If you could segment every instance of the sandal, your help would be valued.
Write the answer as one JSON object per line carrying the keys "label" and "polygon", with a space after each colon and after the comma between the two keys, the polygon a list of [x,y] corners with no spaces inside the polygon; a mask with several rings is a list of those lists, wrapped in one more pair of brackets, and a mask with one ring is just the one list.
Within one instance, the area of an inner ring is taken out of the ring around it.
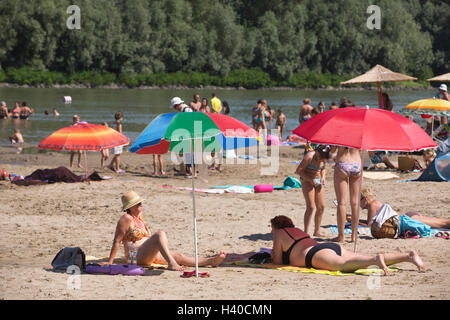
{"label": "sandal", "polygon": [[[186,278],[195,277],[196,274],[195,270],[193,271],[185,271],[180,277]],[[198,276],[203,278],[211,276],[208,274],[210,273],[204,272],[202,273],[200,272],[199,271]]]}
{"label": "sandal", "polygon": [[437,237],[445,239],[450,239],[450,235],[449,232],[443,231],[441,231],[437,233],[436,232],[435,237]]}

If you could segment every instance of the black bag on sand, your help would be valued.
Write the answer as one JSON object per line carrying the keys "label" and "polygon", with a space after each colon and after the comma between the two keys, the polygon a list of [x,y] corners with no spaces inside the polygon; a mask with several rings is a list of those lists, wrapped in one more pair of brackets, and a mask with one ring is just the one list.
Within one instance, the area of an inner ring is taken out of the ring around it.
{"label": "black bag on sand", "polygon": [[272,261],[271,256],[269,253],[265,252],[260,252],[258,253],[257,253],[248,258],[249,262],[255,264],[260,264],[271,263]]}
{"label": "black bag on sand", "polygon": [[51,265],[53,266],[54,270],[59,271],[66,271],[68,267],[74,265],[78,267],[82,272],[85,268],[86,264],[85,254],[80,247],[65,247],[59,251],[52,261]]}

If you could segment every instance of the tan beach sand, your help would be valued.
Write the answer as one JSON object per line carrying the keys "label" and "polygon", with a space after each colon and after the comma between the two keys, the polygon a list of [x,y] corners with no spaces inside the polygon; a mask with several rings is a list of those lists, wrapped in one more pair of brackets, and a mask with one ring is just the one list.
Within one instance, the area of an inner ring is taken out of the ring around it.
{"label": "tan beach sand", "polygon": [[[109,255],[116,224],[121,214],[121,195],[128,190],[136,190],[144,199],[144,216],[152,232],[160,229],[167,232],[171,250],[194,255],[192,198],[189,190],[163,189],[163,184],[190,188],[191,180],[173,175],[173,165],[166,160],[167,178],[149,177],[152,167],[152,156],[123,153],[121,166],[128,172],[118,175],[107,169],[98,171],[103,175],[112,176],[111,180],[98,182],[69,184],[61,183],[46,185],[22,187],[0,180],[1,209],[0,282],[0,299],[172,299],[181,300],[204,299],[271,299],[275,300],[298,299],[450,299],[449,263],[450,249],[448,240],[437,238],[378,240],[362,236],[358,244],[358,252],[372,254],[383,252],[405,252],[415,249],[425,261],[426,273],[419,273],[414,265],[406,263],[397,264],[402,270],[387,277],[377,278],[358,275],[343,277],[231,266],[212,268],[200,268],[200,272],[210,272],[210,278],[180,278],[180,272],[153,270],[143,277],[90,275],[84,274],[79,277],[79,288],[74,289],[69,274],[52,272],[45,269],[59,250],[68,246],[80,246],[87,255],[101,257]],[[223,249],[230,256],[257,250],[261,247],[271,247],[269,220],[278,213],[290,216],[299,227],[303,228],[304,199],[300,189],[254,194],[216,194],[196,193],[199,249],[200,256],[212,255]],[[399,182],[405,179],[416,178],[420,173],[395,173],[400,178],[386,179],[364,179],[364,186],[371,188],[380,200],[388,202],[397,212],[414,211],[436,217],[449,217],[450,196],[448,183],[430,182]],[[203,188],[224,185],[238,185],[271,184],[281,187],[287,175],[293,175],[297,165],[289,162],[302,159],[303,149],[290,147],[280,147],[280,166],[277,175],[260,175],[261,164],[224,165],[224,173],[213,172],[195,181],[196,187]],[[15,155],[15,148],[0,148],[0,167],[11,173],[26,175],[37,169],[52,168],[69,165],[69,154],[60,152]],[[335,196],[332,178],[333,169],[329,164],[325,197],[326,207],[322,223],[322,231],[328,239],[334,237],[328,225],[336,224]],[[100,164],[100,153],[88,153],[88,168],[98,168]],[[348,235],[344,248],[354,250]],[[78,174],[82,174],[84,169],[72,169]],[[118,255],[124,255],[121,248]]]}

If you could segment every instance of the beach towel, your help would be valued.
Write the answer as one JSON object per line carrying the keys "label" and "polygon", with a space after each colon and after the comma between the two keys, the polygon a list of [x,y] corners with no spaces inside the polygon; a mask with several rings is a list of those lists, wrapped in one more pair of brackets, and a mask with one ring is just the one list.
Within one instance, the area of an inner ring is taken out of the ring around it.
{"label": "beach towel", "polygon": [[[233,262],[224,263],[227,265],[245,266],[246,267],[271,269],[285,271],[300,273],[310,273],[326,275],[341,276],[359,275],[363,275],[384,274],[382,269],[375,268],[359,269],[351,273],[347,272],[335,271],[323,270],[311,268],[289,266],[270,264],[255,264],[245,261],[235,261]],[[401,270],[398,268],[390,267],[388,271],[395,272]]]}
{"label": "beach towel", "polygon": [[391,172],[378,172],[368,171],[364,171],[363,173],[363,177],[366,178],[376,180],[385,180],[390,179],[399,178],[399,176]]}
{"label": "beach towel", "polygon": [[[430,228],[429,233],[427,231],[423,232],[422,233],[422,237],[434,237],[438,232],[443,231],[450,231],[450,229],[432,228]],[[360,225],[359,227],[358,225],[358,234],[366,235],[368,236],[372,236],[371,232],[369,227],[365,227]],[[351,234],[351,223],[347,222],[345,226],[344,233],[345,234]],[[331,230],[333,234],[338,234],[338,230],[337,225],[332,225],[328,227],[331,229]],[[410,229],[405,229],[408,228],[404,226],[404,231],[408,230],[412,230]],[[411,222],[416,222],[414,221],[420,222],[420,221],[413,219],[409,218],[412,220],[416,220]],[[401,215],[404,216],[409,217],[405,215]],[[405,221],[407,220],[406,218]]]}
{"label": "beach towel", "polygon": [[[212,194],[237,193],[243,194],[248,193],[253,193],[253,189],[243,186],[227,186],[227,187],[223,189],[215,188],[194,188],[195,192],[207,193]],[[164,185],[161,187],[168,189],[187,190],[192,191],[192,187],[180,187],[174,186]]]}
{"label": "beach towel", "polygon": [[[372,236],[371,234],[370,227],[367,227],[359,225],[358,228],[358,233],[359,235],[363,235]],[[345,225],[344,234],[351,234],[352,232],[351,227],[351,223],[349,222],[348,221]],[[329,226],[333,234],[338,234],[338,229],[337,225],[333,225]]]}
{"label": "beach towel", "polygon": [[[294,177],[290,176],[288,176],[284,181],[282,186],[274,186],[274,190],[288,190],[296,188],[301,188],[301,184],[299,180]],[[223,186],[214,186],[209,188],[214,189],[228,189],[234,187],[236,187],[254,189],[254,185],[239,185],[235,186],[231,185],[227,185]]]}

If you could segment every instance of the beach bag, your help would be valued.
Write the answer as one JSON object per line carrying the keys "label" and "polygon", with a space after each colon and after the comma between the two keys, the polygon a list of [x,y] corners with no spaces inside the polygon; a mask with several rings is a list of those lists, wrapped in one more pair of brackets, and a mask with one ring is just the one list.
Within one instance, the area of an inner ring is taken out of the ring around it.
{"label": "beach bag", "polygon": [[271,263],[272,261],[271,256],[269,253],[265,252],[259,252],[255,254],[248,258],[249,262],[253,264],[258,264]]}
{"label": "beach bag", "polygon": [[61,271],[66,271],[69,266],[77,266],[80,270],[84,270],[86,265],[86,261],[85,254],[80,247],[65,247],[58,252],[52,261],[51,265],[53,266],[54,270]]}
{"label": "beach bag", "polygon": [[385,238],[397,238],[400,233],[400,221],[399,216],[395,215],[385,221],[381,227],[382,228],[377,228],[376,223],[372,223],[371,228],[371,233],[373,237],[378,239]]}

